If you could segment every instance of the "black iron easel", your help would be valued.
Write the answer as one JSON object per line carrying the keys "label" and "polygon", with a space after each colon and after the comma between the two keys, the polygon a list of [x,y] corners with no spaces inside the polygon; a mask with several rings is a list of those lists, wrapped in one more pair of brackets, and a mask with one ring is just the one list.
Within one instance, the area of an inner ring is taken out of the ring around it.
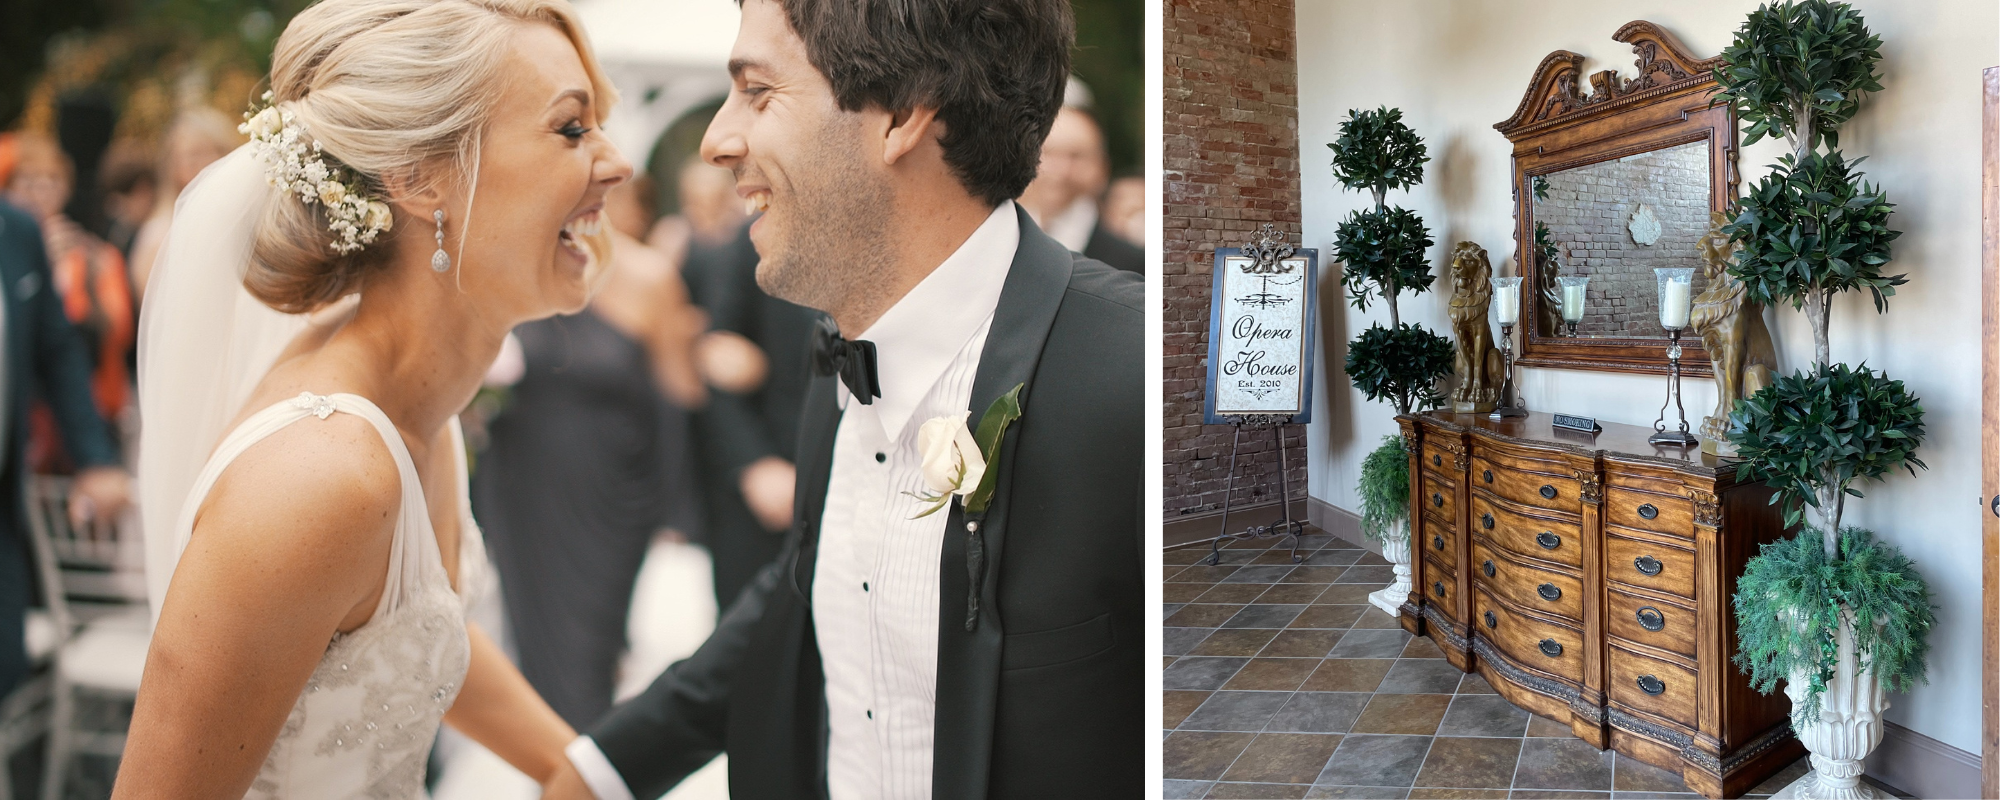
{"label": "black iron easel", "polygon": [[[1298,564],[1304,559],[1298,554],[1299,537],[1304,525],[1303,521],[1293,519],[1290,514],[1288,468],[1288,450],[1282,431],[1283,426],[1293,422],[1292,415],[1243,415],[1226,417],[1226,422],[1233,426],[1232,448],[1220,531],[1211,544],[1211,556],[1203,562],[1211,566],[1219,564],[1220,557],[1219,546],[1224,539],[1237,540],[1267,537],[1288,536],[1291,540],[1291,563]],[[1251,526],[1238,533],[1228,533],[1228,518],[1233,502],[1233,485],[1241,436],[1245,426],[1254,430],[1268,427],[1273,430],[1280,456],[1280,520],[1269,525]]]}

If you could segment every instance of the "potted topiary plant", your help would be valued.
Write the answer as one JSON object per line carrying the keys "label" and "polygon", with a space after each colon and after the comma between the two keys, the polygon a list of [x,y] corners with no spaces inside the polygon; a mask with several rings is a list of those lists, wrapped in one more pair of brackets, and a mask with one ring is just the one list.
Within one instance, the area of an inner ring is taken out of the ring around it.
{"label": "potted topiary plant", "polygon": [[1915,454],[1924,432],[1920,401],[1886,373],[1832,362],[1828,336],[1832,299],[1843,291],[1867,289],[1879,314],[1905,276],[1883,274],[1897,232],[1886,227],[1893,205],[1836,150],[1839,125],[1854,115],[1864,93],[1881,89],[1875,71],[1881,43],[1851,6],[1826,0],[1766,4],[1750,15],[1717,66],[1718,103],[1729,103],[1747,124],[1745,144],[1782,133],[1793,150],[1738,201],[1723,232],[1742,245],[1729,271],[1743,282],[1749,301],[1769,305],[1785,302],[1807,313],[1814,335],[1814,369],[1783,378],[1736,404],[1729,437],[1742,460],[1738,476],[1767,481],[1797,535],[1768,545],[1746,567],[1733,599],[1738,625],[1737,663],[1766,694],[1781,680],[1793,705],[1792,726],[1813,756],[1813,770],[1779,797],[1876,797],[1874,789],[1858,782],[1863,758],[1880,742],[1884,692],[1904,690],[1924,679],[1927,634],[1933,620],[1928,588],[1909,560],[1869,532],[1840,525],[1846,497],[1862,497],[1854,483],[1924,466]]}
{"label": "potted topiary plant", "polygon": [[1363,459],[1358,487],[1363,535],[1383,548],[1385,554],[1400,550],[1404,557],[1400,560],[1392,560],[1394,578],[1390,585],[1369,595],[1369,603],[1395,616],[1411,590],[1411,574],[1408,558],[1409,503],[1410,489],[1409,458],[1399,434],[1383,437],[1381,444]]}
{"label": "potted topiary plant", "polygon": [[[1343,281],[1356,310],[1366,311],[1371,298],[1380,298],[1388,307],[1390,326],[1374,323],[1349,345],[1344,371],[1370,401],[1389,400],[1400,415],[1435,406],[1443,398],[1436,388],[1438,379],[1452,370],[1453,351],[1449,340],[1418,325],[1400,323],[1396,300],[1404,290],[1422,294],[1434,281],[1425,253],[1434,243],[1421,218],[1406,209],[1386,206],[1386,193],[1392,189],[1407,189],[1421,182],[1428,157],[1424,142],[1402,120],[1401,110],[1384,108],[1373,111],[1352,110],[1332,143],[1334,176],[1347,188],[1371,192],[1374,207],[1354,212],[1338,226],[1334,242],[1335,257],[1344,264]],[[1380,525],[1367,534],[1380,542],[1384,558],[1395,567],[1396,584],[1371,596],[1372,603],[1394,615],[1408,594],[1410,553],[1407,522],[1408,472],[1404,464],[1399,477],[1369,467],[1384,451],[1379,449],[1364,462],[1362,484],[1365,530],[1370,530],[1367,515],[1371,494],[1387,497],[1388,487],[1370,482],[1400,481],[1403,523]],[[1397,458],[1404,458],[1398,439]]]}

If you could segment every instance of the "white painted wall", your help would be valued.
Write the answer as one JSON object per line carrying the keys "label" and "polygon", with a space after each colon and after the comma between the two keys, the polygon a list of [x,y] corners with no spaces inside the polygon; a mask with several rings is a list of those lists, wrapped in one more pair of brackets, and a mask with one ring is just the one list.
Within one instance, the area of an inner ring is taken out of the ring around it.
{"label": "white painted wall", "polygon": [[[1850,502],[1844,521],[1875,530],[1915,560],[1936,593],[1939,625],[1932,633],[1930,685],[1893,699],[1888,719],[1966,751],[1978,752],[1979,676],[1980,170],[1980,70],[2000,62],[2000,11],[1991,0],[1854,0],[1883,42],[1884,87],[1841,132],[1842,151],[1869,157],[1864,167],[1899,206],[1891,224],[1902,231],[1891,267],[1911,278],[1879,317],[1865,294],[1844,295],[1833,310],[1833,358],[1887,370],[1924,400],[1928,435],[1920,456],[1931,470],[1859,487],[1868,497]],[[1609,37],[1620,25],[1639,17],[1664,26],[1701,58],[1721,52],[1757,0],[1689,0],[1646,10],[1641,4],[1553,0],[1499,3],[1482,0],[1301,0],[1297,13],[1304,244],[1329,252],[1337,221],[1368,202],[1364,194],[1341,189],[1331,176],[1327,147],[1349,108],[1398,107],[1431,148],[1425,185],[1389,199],[1421,214],[1434,233],[1433,264],[1442,266],[1453,243],[1471,239],[1511,266],[1510,144],[1491,126],[1512,114],[1540,60],[1557,48],[1584,54],[1586,73],[1614,67],[1631,76],[1634,55]],[[1391,406],[1363,401],[1333,359],[1322,364],[1309,434],[1311,496],[1352,510],[1360,460],[1381,437],[1395,431]],[[1649,425],[1664,398],[1664,378],[1524,368],[1518,382],[1529,408],[1586,414],[1610,421]],[[1330,281],[1323,292],[1323,353],[1387,316],[1382,308],[1356,313]],[[1812,335],[1803,315],[1786,308],[1768,312],[1785,371],[1810,364]],[[1436,292],[1402,302],[1402,318],[1447,333],[1446,296]],[[1765,141],[1744,149],[1740,162],[1746,186],[1765,173],[1784,145]],[[1714,405],[1713,384],[1703,379],[1686,387],[1692,424]]]}

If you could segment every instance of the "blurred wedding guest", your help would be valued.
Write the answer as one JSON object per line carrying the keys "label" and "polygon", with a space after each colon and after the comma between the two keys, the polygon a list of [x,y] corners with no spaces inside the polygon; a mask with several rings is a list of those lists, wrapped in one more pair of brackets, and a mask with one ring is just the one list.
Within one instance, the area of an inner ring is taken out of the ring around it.
{"label": "blurred wedding guest", "polygon": [[[820,312],[769,296],[755,283],[758,257],[748,237],[746,220],[729,171],[692,159],[681,171],[680,197],[691,228],[700,232],[704,213],[715,222],[709,245],[696,234],[686,267],[691,295],[710,315],[715,332],[738,334],[760,351],[768,364],[762,381],[730,390],[711,377],[718,389],[695,421],[696,455],[707,515],[707,541],[712,556],[717,607],[726,608],[761,569],[777,556],[792,518],[797,437],[810,374],[811,336]],[[705,375],[730,369],[732,359],[717,346],[703,348]]]}
{"label": "blurred wedding guest", "polygon": [[94,407],[90,383],[89,355],[64,316],[61,299],[48,288],[51,282],[44,238],[33,216],[0,199],[0,319],[0,430],[0,556],[0,696],[6,696],[28,670],[23,627],[31,588],[23,488],[26,482],[25,444],[31,387],[48,400],[65,445],[81,468],[72,487],[71,517],[111,519],[128,503],[129,479],[118,465],[118,451],[107,425]]}
{"label": "blurred wedding guest", "polygon": [[131,248],[131,265],[132,283],[142,299],[150,271],[170,226],[175,202],[181,192],[205,167],[233,151],[245,140],[236,131],[236,124],[219,112],[203,106],[182,111],[170,127],[162,142],[158,184],[159,193],[150,215],[140,227]]}
{"label": "blurred wedding guest", "polygon": [[595,722],[611,706],[636,575],[653,536],[664,528],[693,528],[696,503],[686,459],[687,409],[702,405],[706,396],[689,351],[705,322],[687,303],[675,254],[650,247],[633,236],[649,221],[629,207],[636,199],[628,184],[612,190],[605,210],[583,230],[594,268],[603,270],[593,299],[584,312],[520,325],[490,380],[515,377],[506,405],[489,423],[490,442],[472,479],[472,502],[500,576],[500,590],[522,673],[563,719],[579,729]]}
{"label": "blurred wedding guest", "polygon": [[1126,176],[1114,180],[1106,194],[1102,212],[1102,227],[1128,242],[1143,249],[1145,241],[1145,182],[1142,176]]}
{"label": "blurred wedding guest", "polygon": [[158,200],[158,184],[155,160],[140,141],[127,138],[114,141],[107,151],[99,167],[98,177],[100,192],[105,204],[105,212],[109,225],[106,240],[129,258],[134,240],[139,229],[151,215]]}
{"label": "blurred wedding guest", "polygon": [[1042,156],[1035,180],[1025,189],[1018,202],[1046,233],[1069,249],[1122,270],[1144,273],[1144,251],[1106,228],[1098,204],[1109,183],[1109,158],[1102,132],[1088,108],[1088,94],[1079,81],[1071,79],[1063,106],[1042,146]]}
{"label": "blurred wedding guest", "polygon": [[[83,340],[91,359],[91,386],[97,409],[106,419],[119,420],[131,394],[127,358],[133,346],[135,317],[123,255],[116,249],[63,214],[75,188],[73,163],[53,138],[29,133],[17,137],[15,166],[4,181],[6,200],[35,219],[41,228],[54,286],[65,316]],[[43,450],[57,445],[52,417],[36,432],[47,438],[34,449]],[[31,455],[31,463],[49,464],[52,460]]]}

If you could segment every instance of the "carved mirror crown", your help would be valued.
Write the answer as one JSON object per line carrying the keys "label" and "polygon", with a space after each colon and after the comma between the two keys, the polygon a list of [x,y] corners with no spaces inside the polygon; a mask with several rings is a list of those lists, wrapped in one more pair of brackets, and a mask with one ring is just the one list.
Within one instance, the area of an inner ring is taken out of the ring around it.
{"label": "carved mirror crown", "polygon": [[[1585,75],[1580,54],[1558,49],[1542,60],[1513,115],[1494,127],[1512,143],[1518,264],[1523,277],[1522,308],[1523,352],[1517,362],[1529,366],[1646,373],[1666,373],[1668,342],[1658,325],[1653,266],[1700,266],[1700,239],[1707,231],[1712,211],[1725,211],[1735,195],[1736,122],[1729,106],[1709,104],[1718,87],[1712,75],[1721,58],[1697,59],[1671,34],[1649,22],[1635,21],[1622,26],[1611,38],[1632,46],[1637,72],[1629,77],[1609,68]],[[1581,330],[1573,337],[1561,323],[1561,276],[1591,276]],[[1684,339],[1683,374],[1701,376],[1711,374],[1707,354]],[[1546,219],[1537,238],[1538,210]]]}

